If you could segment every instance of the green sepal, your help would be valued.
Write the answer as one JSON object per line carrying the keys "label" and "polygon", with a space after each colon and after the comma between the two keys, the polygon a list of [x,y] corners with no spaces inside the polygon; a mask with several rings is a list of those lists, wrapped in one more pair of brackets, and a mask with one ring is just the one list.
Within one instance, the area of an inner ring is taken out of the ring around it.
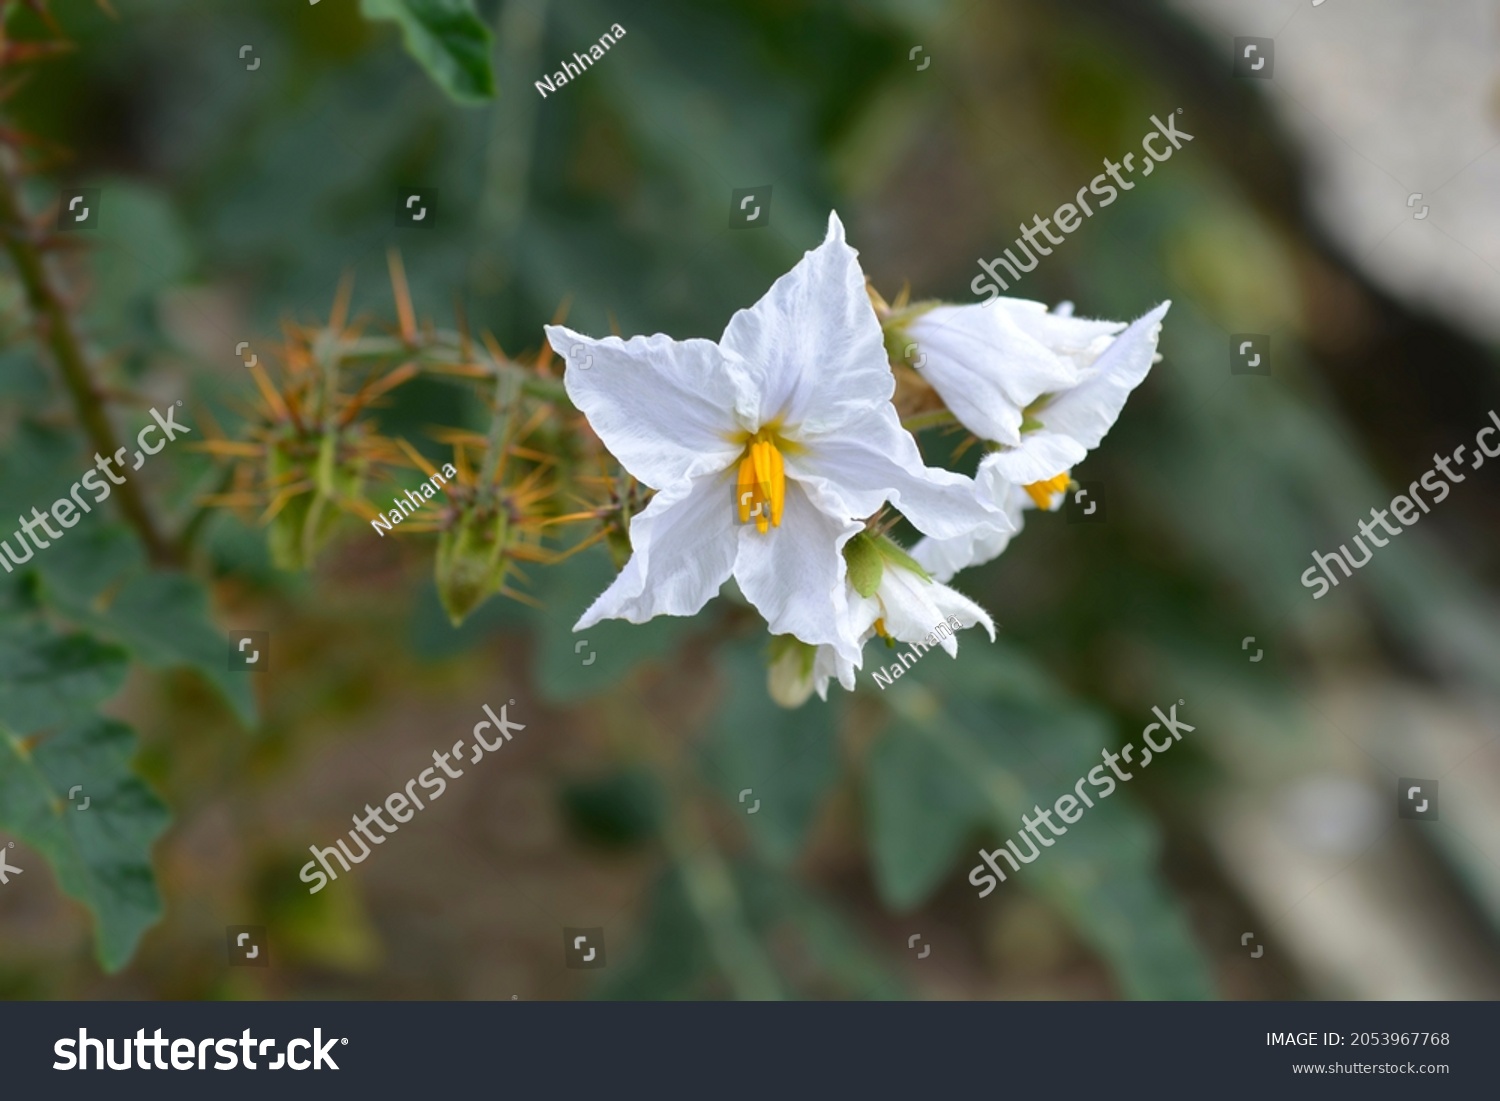
{"label": "green sepal", "polygon": [[861,597],[872,598],[878,589],[883,574],[884,558],[875,539],[866,532],[859,532],[847,543],[844,549],[850,583]]}
{"label": "green sepal", "polygon": [[505,554],[509,524],[505,511],[469,505],[461,510],[456,522],[441,534],[435,559],[435,580],[440,601],[452,624],[457,627],[479,606],[502,588],[509,564]]}
{"label": "green sepal", "polygon": [[885,536],[877,536],[870,539],[882,558],[897,567],[914,573],[925,581],[932,581],[931,577],[923,567],[902,548]]}

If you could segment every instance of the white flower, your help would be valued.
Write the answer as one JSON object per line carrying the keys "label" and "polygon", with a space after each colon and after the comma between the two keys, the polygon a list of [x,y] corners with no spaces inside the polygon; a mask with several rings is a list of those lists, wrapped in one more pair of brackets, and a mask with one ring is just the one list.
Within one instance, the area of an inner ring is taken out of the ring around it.
{"label": "white flower", "polygon": [[1108,340],[1124,326],[1116,323],[1079,321],[1048,314],[1043,303],[1001,297],[990,304],[961,306],[916,306],[890,320],[902,342],[915,344],[924,357],[920,371],[961,423],[981,439],[1013,446],[1020,444],[1025,409],[1044,394],[1065,390],[1077,384],[1091,342]]}
{"label": "white flower", "polygon": [[836,678],[845,689],[854,690],[856,670],[861,667],[864,643],[877,635],[891,645],[902,642],[924,650],[937,645],[955,658],[958,650],[956,631],[983,624],[993,642],[995,635],[993,620],[981,607],[952,588],[932,579],[917,563],[884,537],[860,534],[845,552],[850,561],[847,631],[860,639],[860,660],[850,660],[832,646],[819,646],[813,657],[811,673],[819,697],[825,699],[829,681]]}
{"label": "white flower", "polygon": [[658,491],[631,523],[632,558],[574,627],[579,630],[607,617],[641,623],[659,614],[694,615],[731,575],[774,632],[857,656],[857,640],[840,632],[847,615],[843,546],[888,500],[925,534],[949,539],[982,524],[1006,523],[992,506],[977,496],[971,479],[925,466],[913,437],[902,427],[891,403],[894,381],[860,267],[836,215],[830,216],[827,238],[776,283],[754,307],[734,314],[719,341],[675,341],[666,336],[591,339],[558,325],[546,327],[552,347],[568,359],[564,386],[606,447],[634,478]]}
{"label": "white flower", "polygon": [[[1033,366],[1024,364],[1013,373],[1025,382],[1017,391],[1003,362],[992,355],[972,357],[961,373],[945,362],[937,375],[932,374],[931,352],[922,372],[962,424],[999,447],[982,460],[975,479],[979,493],[1010,517],[1010,530],[988,531],[976,529],[956,537],[925,538],[913,548],[913,557],[943,581],[959,570],[997,557],[1021,526],[1021,509],[1035,507],[1056,510],[1070,482],[1070,471],[1100,442],[1117,419],[1131,391],[1143,380],[1155,361],[1162,319],[1171,303],[1164,302],[1132,324],[1078,320],[1068,312],[1038,313],[1041,304],[998,298],[991,306],[957,307],[961,310],[997,309],[999,316],[1022,320],[1026,331],[1053,354],[1057,371],[1075,373],[1069,385],[1042,390],[1018,407],[1021,398],[992,401],[979,416],[969,411],[979,387],[974,378],[998,379],[984,392],[992,395],[1003,386],[1023,395],[1034,389],[1039,376]],[[986,434],[1006,429],[1013,420],[1019,427],[1013,440]]]}
{"label": "white flower", "polygon": [[[1011,529],[983,526],[957,537],[946,539],[923,538],[911,550],[912,557],[935,578],[945,582],[966,567],[990,561],[999,556],[1024,527],[1023,511],[1034,506],[1025,488],[1005,480],[993,463],[982,461],[975,477],[977,492],[1002,510],[1011,524]],[[1063,497],[1058,496],[1053,508],[1060,506]]]}
{"label": "white flower", "polygon": [[[1093,340],[1091,361],[1081,370],[1078,382],[1068,389],[1046,392],[1026,410],[1027,418],[1019,446],[1003,447],[990,458],[1005,479],[1024,486],[1064,474],[1097,445],[1116,421],[1131,391],[1143,381],[1155,361],[1162,320],[1171,303],[1165,301],[1112,339]],[[1057,319],[1080,326],[1097,326],[1102,323]]]}

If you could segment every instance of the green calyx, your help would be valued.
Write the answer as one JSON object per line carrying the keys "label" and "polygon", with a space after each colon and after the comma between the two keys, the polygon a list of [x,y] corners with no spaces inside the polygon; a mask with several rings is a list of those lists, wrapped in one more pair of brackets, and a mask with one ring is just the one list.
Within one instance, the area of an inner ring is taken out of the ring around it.
{"label": "green calyx", "polygon": [[1020,430],[1023,434],[1041,429],[1046,426],[1036,416],[1051,403],[1055,395],[1051,394],[1043,394],[1022,411],[1022,422]]}
{"label": "green calyx", "polygon": [[508,561],[504,553],[507,545],[508,525],[504,509],[477,508],[470,506],[462,508],[455,523],[440,535],[435,563],[435,580],[440,600],[452,623],[457,626],[487,599],[501,589],[507,573]]}
{"label": "green calyx", "polygon": [[344,515],[337,502],[360,498],[368,471],[368,463],[354,447],[347,448],[350,458],[338,458],[339,438],[325,433],[318,438],[315,452],[309,455],[309,443],[288,439],[275,441],[267,452],[265,482],[271,486],[283,486],[304,479],[311,473],[315,488],[309,493],[300,493],[288,500],[271,521],[268,530],[268,544],[274,566],[285,571],[298,571],[310,568],[319,552],[329,542]]}
{"label": "green calyx", "polygon": [[909,366],[914,366],[914,362],[920,353],[920,346],[909,337],[907,327],[920,316],[943,303],[933,300],[914,304],[892,313],[883,319],[882,326],[884,345],[889,360],[894,363],[904,363]]}
{"label": "green calyx", "polygon": [[859,595],[866,598],[873,597],[878,589],[887,565],[914,573],[924,581],[931,581],[930,575],[903,549],[887,537],[864,531],[854,536],[844,548],[849,581]]}
{"label": "green calyx", "polygon": [[866,598],[873,597],[878,587],[883,574],[884,560],[875,544],[875,540],[866,532],[859,532],[844,547],[849,581],[859,595]]}
{"label": "green calyx", "polygon": [[876,536],[872,540],[883,559],[890,564],[913,573],[926,582],[931,582],[931,577],[923,567],[895,542],[884,536]]}

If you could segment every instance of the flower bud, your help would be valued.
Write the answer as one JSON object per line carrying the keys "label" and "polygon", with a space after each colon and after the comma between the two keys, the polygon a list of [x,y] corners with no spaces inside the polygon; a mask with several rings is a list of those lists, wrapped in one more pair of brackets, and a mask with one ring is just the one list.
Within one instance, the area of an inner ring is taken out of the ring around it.
{"label": "flower bud", "polygon": [[790,635],[780,635],[772,639],[770,650],[770,662],[768,670],[768,691],[774,702],[785,708],[792,709],[802,706],[810,697],[815,687],[813,672],[816,647],[803,642]]}
{"label": "flower bud", "polygon": [[435,578],[440,602],[456,628],[485,600],[501,591],[509,564],[506,554],[509,525],[506,510],[469,498],[460,502],[454,520],[440,535],[435,564]]}

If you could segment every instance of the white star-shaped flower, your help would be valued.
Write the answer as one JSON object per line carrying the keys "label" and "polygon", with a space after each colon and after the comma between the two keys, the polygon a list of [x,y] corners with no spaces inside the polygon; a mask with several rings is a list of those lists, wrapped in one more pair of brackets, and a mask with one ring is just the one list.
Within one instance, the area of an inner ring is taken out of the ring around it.
{"label": "white star-shaped flower", "polygon": [[[940,647],[952,657],[957,657],[957,630],[980,625],[995,639],[994,623],[984,609],[957,591],[933,579],[917,562],[884,537],[860,534],[846,556],[851,560],[847,595],[849,622],[846,630],[860,639],[861,652],[866,642],[878,636],[891,646],[901,642],[910,645],[920,656],[930,647]],[[836,678],[846,690],[854,690],[856,672],[863,660],[851,661],[832,646],[818,646],[810,664],[811,685],[825,701],[829,681]]]}
{"label": "white star-shaped flower", "polygon": [[592,339],[562,326],[547,326],[548,341],[567,361],[564,382],[570,397],[616,460],[657,494],[630,525],[632,556],[613,583],[582,616],[575,630],[610,617],[641,623],[657,615],[695,614],[731,576],[775,633],[834,647],[851,660],[858,659],[858,641],[842,630],[848,617],[843,545],[888,501],[929,537],[955,538],[980,525],[1007,525],[1004,516],[975,492],[973,480],[924,465],[915,440],[901,425],[891,399],[895,383],[860,266],[836,215],[830,215],[827,239],[774,284],[758,303],[733,315],[720,339],[676,341],[666,336]]}
{"label": "white star-shaped flower", "polygon": [[975,481],[980,495],[1008,516],[1009,525],[972,529],[957,536],[924,539],[913,548],[913,557],[942,581],[959,570],[995,558],[1020,529],[1023,508],[1059,508],[1070,481],[1070,471],[1101,441],[1117,419],[1130,393],[1146,376],[1155,361],[1162,320],[1171,304],[1165,301],[1132,324],[1075,319],[1068,305],[1048,314],[1042,304],[1000,297],[988,305],[937,308],[915,316],[900,329],[928,355],[921,371],[964,427],[997,447],[982,460]]}

